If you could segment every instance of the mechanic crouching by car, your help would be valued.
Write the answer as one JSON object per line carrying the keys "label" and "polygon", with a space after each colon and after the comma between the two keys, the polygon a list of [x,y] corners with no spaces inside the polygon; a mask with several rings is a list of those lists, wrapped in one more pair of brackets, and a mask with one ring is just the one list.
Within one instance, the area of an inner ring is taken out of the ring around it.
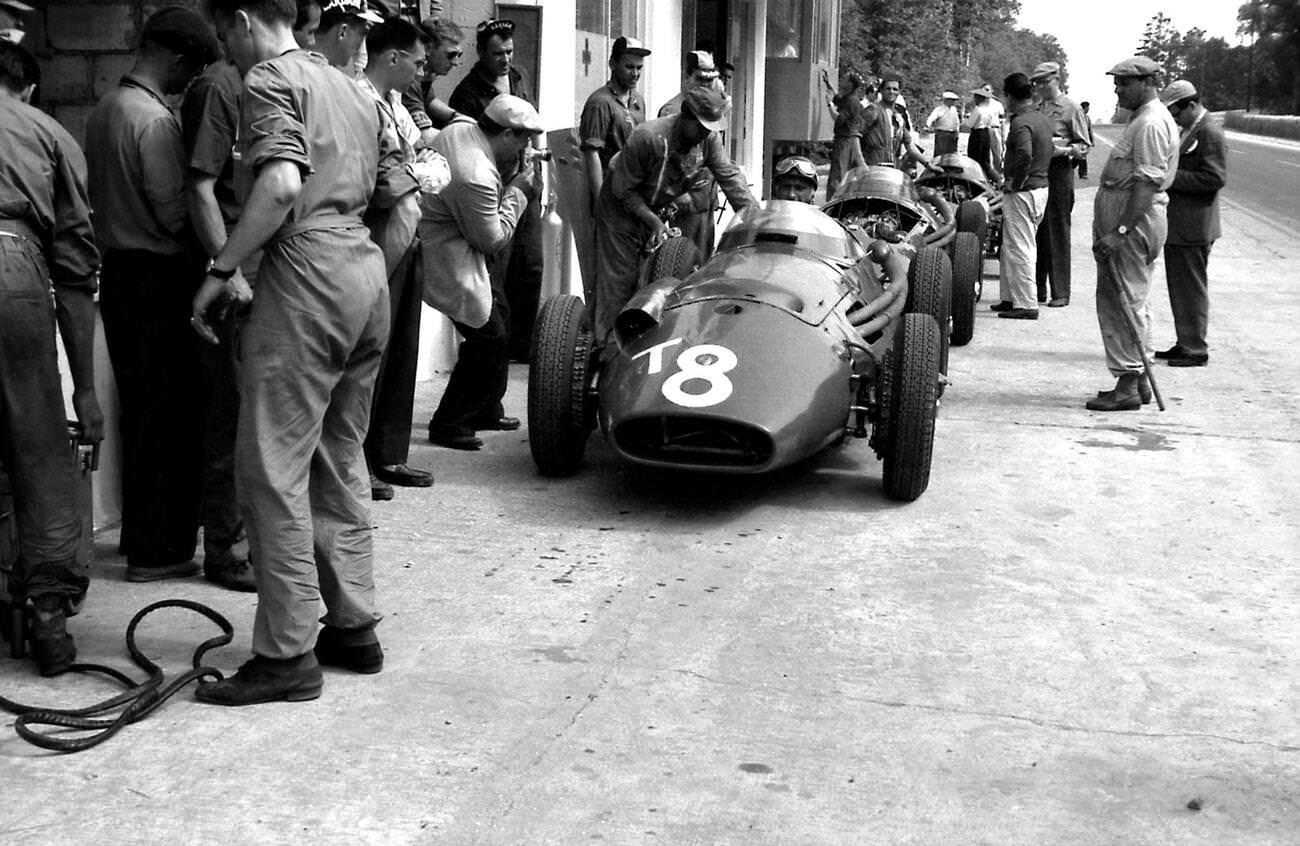
{"label": "mechanic crouching by car", "polygon": [[697,184],[700,171],[707,169],[718,183],[737,212],[757,203],[745,182],[743,174],[725,153],[718,132],[725,129],[730,100],[722,91],[711,86],[696,86],[685,91],[681,113],[645,122],[633,132],[622,152],[613,161],[609,179],[602,188],[596,214],[597,283],[594,322],[597,340],[603,341],[613,326],[615,318],[636,290],[639,264],[648,246],[658,245],[670,237],[669,220],[692,207],[691,186]]}

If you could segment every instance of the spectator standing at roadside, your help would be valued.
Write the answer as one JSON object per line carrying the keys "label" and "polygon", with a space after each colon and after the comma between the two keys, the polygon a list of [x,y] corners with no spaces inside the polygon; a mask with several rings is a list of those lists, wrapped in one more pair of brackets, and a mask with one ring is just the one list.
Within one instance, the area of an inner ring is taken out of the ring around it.
{"label": "spectator standing at roadside", "polygon": [[506,356],[507,331],[498,288],[490,283],[490,265],[509,243],[530,200],[538,191],[536,168],[532,164],[519,168],[520,155],[543,130],[539,115],[526,100],[509,94],[491,98],[477,122],[455,121],[435,139],[434,149],[447,157],[452,182],[427,200],[419,231],[427,276],[436,277],[445,291],[451,292],[443,309],[463,338],[447,387],[429,425],[429,439],[436,444],[455,449],[478,450],[483,444],[476,430],[518,428],[519,420],[505,417],[502,402],[507,387],[508,363]]}
{"label": "spectator standing at roadside", "polygon": [[[986,83],[979,88],[972,90],[975,103],[970,116],[967,156],[979,163],[990,183],[996,185],[1001,183],[1001,125],[1003,109],[993,93],[991,85]],[[995,148],[998,152],[996,163],[994,155]]]}
{"label": "spectator standing at roadside", "polygon": [[94,388],[94,314],[95,272],[99,263],[86,184],[86,164],[81,150],[60,124],[28,104],[39,81],[39,68],[33,56],[16,44],[0,41],[0,198],[0,432],[0,458],[13,488],[20,552],[8,582],[9,596],[32,601],[32,653],[42,676],[56,675],[71,665],[77,652],[65,620],[79,609],[89,586],[88,561],[78,560],[83,520],[77,509],[76,469],[69,443],[55,335],[56,326],[63,339],[74,387],[72,402],[83,444],[100,442],[104,424]]}
{"label": "spectator standing at roadside", "polygon": [[1038,319],[1038,311],[1034,299],[1033,267],[1036,231],[1047,203],[1049,162],[1052,154],[1051,123],[1032,103],[1033,88],[1023,72],[1007,76],[1003,86],[1012,114],[1004,162],[1006,173],[1003,188],[1003,237],[1000,258],[1001,301],[989,307],[1003,318],[1020,319]]}
{"label": "spectator standing at roadside", "polygon": [[128,581],[147,581],[193,575],[203,476],[202,439],[195,434],[204,417],[198,342],[186,324],[202,267],[188,225],[185,190],[186,160],[181,127],[166,98],[180,94],[197,74],[220,54],[220,46],[205,20],[189,9],[173,6],[158,11],[145,22],[133,69],[100,99],[87,121],[86,136],[90,196],[96,217],[96,231],[103,253],[100,300],[105,336],[120,396],[123,451],[123,490],[121,550],[126,557]]}
{"label": "spectator standing at roadside", "polygon": [[1061,91],[1060,66],[1054,62],[1044,62],[1037,66],[1030,77],[1040,102],[1038,108],[1053,122],[1054,153],[1049,172],[1048,204],[1037,237],[1036,283],[1038,301],[1052,307],[1069,306],[1071,291],[1071,260],[1070,241],[1071,217],[1075,199],[1074,160],[1087,152],[1090,134],[1085,116],[1075,103]]}
{"label": "spectator standing at roadside", "polygon": [[1168,235],[1164,248],[1164,263],[1169,296],[1176,332],[1176,343],[1169,349],[1156,352],[1155,357],[1177,367],[1204,366],[1208,361],[1207,331],[1208,317],[1208,261],[1213,244],[1221,235],[1217,194],[1226,184],[1226,146],[1223,130],[1205,108],[1195,87],[1188,80],[1177,80],[1161,92],[1160,99],[1180,128],[1178,169],[1168,192]]}
{"label": "spectator standing at roadside", "polygon": [[925,126],[934,133],[934,143],[933,156],[937,156],[957,152],[959,131],[961,119],[960,112],[957,105],[961,98],[955,92],[945,91],[942,95],[942,102],[930,113],[925,122]]}
{"label": "spectator standing at roadside", "polygon": [[197,700],[228,706],[318,698],[323,684],[320,663],[369,674],[382,669],[383,653],[374,629],[381,616],[375,610],[371,518],[363,502],[366,484],[362,444],[388,325],[387,289],[382,254],[361,219],[375,189],[381,146],[379,115],[374,103],[349,76],[341,75],[317,52],[298,49],[293,33],[297,9],[293,0],[209,0],[209,9],[231,58],[244,74],[239,137],[241,163],[253,180],[239,221],[214,259],[192,305],[192,324],[201,337],[215,339],[207,320],[213,309],[251,298],[239,268],[256,250],[263,250],[251,314],[242,338],[241,402],[235,464],[259,591],[250,658],[232,677],[198,686]]}
{"label": "spectator standing at roadside", "polygon": [[636,89],[642,73],[645,59],[651,52],[637,39],[621,36],[614,41],[609,61],[611,74],[608,82],[589,96],[584,104],[579,124],[580,147],[583,152],[591,204],[594,210],[612,159],[624,146],[632,131],[646,119],[645,100]]}
{"label": "spectator standing at roadside", "polygon": [[[256,591],[235,485],[234,454],[239,405],[237,348],[238,325],[244,315],[232,313],[217,327],[222,343],[200,345],[199,356],[205,378],[206,413],[203,418],[203,465],[201,515],[204,553],[203,568],[205,579],[231,589],[249,592]],[[242,78],[236,65],[224,58],[213,63],[187,88],[180,110],[186,169],[186,199],[191,227],[199,245],[199,258],[194,264],[194,287],[201,283],[207,258],[217,255],[240,215],[232,153],[237,136]],[[255,280],[256,256],[244,268],[250,283]]]}
{"label": "spectator standing at roadside", "polygon": [[834,119],[833,142],[827,188],[827,200],[832,198],[845,173],[866,164],[862,154],[862,136],[865,111],[861,103],[861,91],[864,81],[860,74],[851,71],[842,78],[837,94],[829,104]]}
{"label": "spectator standing at roadside", "polygon": [[371,28],[366,39],[367,67],[360,84],[379,109],[384,142],[381,148],[401,151],[378,176],[377,185],[386,186],[374,196],[386,198],[384,203],[372,203],[364,218],[373,238],[384,253],[389,292],[390,328],[374,391],[369,428],[365,440],[366,459],[371,478],[372,500],[393,499],[393,486],[428,487],[435,481],[431,472],[408,465],[419,348],[422,296],[416,229],[421,213],[419,202],[419,182],[415,172],[417,151],[422,134],[403,104],[401,94],[415,82],[427,62],[419,28],[404,19],[395,16]]}
{"label": "spectator standing at roadside", "polygon": [[[1160,66],[1148,57],[1136,56],[1119,62],[1106,73],[1113,76],[1119,106],[1132,113],[1119,141],[1113,147],[1102,171],[1094,204],[1093,251],[1097,264],[1097,313],[1108,367],[1118,380],[1113,390],[1103,391],[1086,403],[1087,409],[1106,412],[1140,409],[1146,391],[1144,355],[1150,344],[1150,281],[1155,262],[1166,240],[1168,193],[1178,168],[1178,127],[1157,95]],[[1130,318],[1136,325],[1138,338],[1130,328]]]}
{"label": "spectator standing at roadside", "polygon": [[[1092,129],[1092,120],[1090,116],[1090,105],[1089,101],[1081,101],[1079,106],[1084,118],[1088,131],[1087,142],[1090,148],[1095,145]],[[1081,156],[1077,159],[1077,169],[1079,178],[1086,181],[1088,178],[1088,152],[1086,149]]]}
{"label": "spectator standing at roadside", "polygon": [[[530,352],[532,334],[540,299],[543,269],[543,253],[540,196],[532,196],[523,216],[517,223],[513,237],[490,265],[493,283],[501,292],[500,305],[508,332],[506,354],[508,359],[527,362]],[[482,116],[487,105],[498,94],[507,93],[525,100],[536,109],[536,100],[528,82],[514,63],[514,22],[507,20],[488,20],[479,24],[476,34],[477,62],[454,90],[448,104],[452,109],[475,120]],[[486,428],[510,430],[518,429],[518,419],[501,416],[482,421]]]}

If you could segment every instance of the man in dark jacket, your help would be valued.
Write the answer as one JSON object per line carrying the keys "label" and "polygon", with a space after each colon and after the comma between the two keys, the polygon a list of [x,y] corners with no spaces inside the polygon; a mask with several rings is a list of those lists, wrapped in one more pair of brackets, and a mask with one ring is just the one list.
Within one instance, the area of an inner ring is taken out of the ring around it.
{"label": "man in dark jacket", "polygon": [[1052,128],[1050,120],[1033,106],[1031,84],[1024,73],[1014,73],[1004,80],[1004,89],[1012,116],[1008,133],[1004,162],[1005,172],[1003,211],[1003,240],[1000,259],[1001,299],[991,307],[1000,317],[1014,319],[1038,319],[1038,310],[1034,301],[1034,258],[1036,232],[1045,212],[1048,195],[1048,173],[1052,152]]}
{"label": "man in dark jacket", "polygon": [[1206,338],[1208,317],[1208,260],[1213,243],[1221,234],[1217,194],[1226,183],[1226,148],[1223,130],[1202,105],[1199,94],[1188,80],[1177,80],[1164,89],[1159,96],[1180,128],[1180,153],[1178,169],[1168,193],[1168,234],[1164,250],[1164,263],[1177,340],[1173,347],[1156,353],[1157,358],[1179,367],[1203,366],[1209,361]]}

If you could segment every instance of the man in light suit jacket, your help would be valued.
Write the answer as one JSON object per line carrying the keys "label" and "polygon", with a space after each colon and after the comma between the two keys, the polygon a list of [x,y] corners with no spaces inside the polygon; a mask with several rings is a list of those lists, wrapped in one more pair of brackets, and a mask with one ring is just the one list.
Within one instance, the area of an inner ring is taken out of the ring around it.
{"label": "man in light suit jacket", "polygon": [[539,114],[525,99],[501,93],[489,102],[477,122],[457,121],[445,127],[432,146],[447,158],[452,182],[426,200],[419,229],[426,280],[426,299],[450,317],[464,340],[445,392],[429,424],[429,440],[435,444],[454,449],[477,450],[483,445],[475,430],[511,430],[519,428],[519,419],[504,416],[502,401],[507,386],[509,333],[499,296],[490,281],[488,259],[505,260],[498,255],[510,241],[529,200],[537,196],[536,167],[525,166],[506,183],[502,177],[518,169],[521,153],[543,129]]}
{"label": "man in light suit jacket", "polygon": [[1173,347],[1156,353],[1156,358],[1166,360],[1170,366],[1186,367],[1207,365],[1208,282],[1207,265],[1213,243],[1221,234],[1217,194],[1226,183],[1226,148],[1223,130],[1202,105],[1197,91],[1190,81],[1177,80],[1164,89],[1159,96],[1180,128],[1180,153],[1177,174],[1168,192],[1168,235],[1164,250],[1166,275],[1177,340]]}

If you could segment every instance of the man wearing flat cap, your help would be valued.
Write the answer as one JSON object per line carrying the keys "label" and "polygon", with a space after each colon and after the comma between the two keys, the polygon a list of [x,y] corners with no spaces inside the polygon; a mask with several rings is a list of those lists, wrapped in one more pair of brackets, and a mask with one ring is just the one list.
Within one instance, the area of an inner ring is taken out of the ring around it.
{"label": "man wearing flat cap", "polygon": [[1156,352],[1155,357],[1177,367],[1203,366],[1208,363],[1207,329],[1208,319],[1208,260],[1213,244],[1221,235],[1217,193],[1226,185],[1226,144],[1222,128],[1200,101],[1200,96],[1192,82],[1180,78],[1160,92],[1159,99],[1173,117],[1180,130],[1178,169],[1168,192],[1168,235],[1164,249],[1164,263],[1169,296],[1176,332],[1176,342],[1171,348]]}
{"label": "man wearing flat cap", "polygon": [[200,282],[203,260],[191,248],[186,201],[186,161],[181,126],[167,99],[184,91],[194,77],[219,56],[220,46],[207,21],[186,7],[170,6],[155,13],[144,23],[133,69],[100,99],[87,121],[86,138],[90,197],[95,213],[95,230],[103,254],[100,305],[106,340],[120,397],[124,472],[121,547],[127,559],[127,580],[150,581],[194,574],[202,474],[202,442],[190,429],[204,419],[198,340],[188,326],[190,303]]}
{"label": "man wearing flat cap", "polygon": [[1039,64],[1030,75],[1039,103],[1039,109],[1051,120],[1053,127],[1053,155],[1049,169],[1047,206],[1037,234],[1037,252],[1036,275],[1038,301],[1052,307],[1068,307],[1071,294],[1071,257],[1070,242],[1071,218],[1075,197],[1074,160],[1087,153],[1090,135],[1086,118],[1075,102],[1062,92],[1059,63],[1049,61]]}
{"label": "man wearing flat cap", "polygon": [[1107,412],[1139,409],[1149,390],[1145,377],[1145,351],[1149,346],[1150,311],[1149,296],[1151,273],[1166,239],[1168,191],[1178,167],[1178,129],[1169,112],[1157,97],[1160,66],[1148,57],[1136,56],[1118,63],[1106,73],[1113,76],[1118,105],[1132,113],[1122,135],[1112,149],[1101,174],[1094,204],[1093,252],[1097,262],[1097,313],[1109,371],[1118,378],[1115,387],[1086,402],[1087,409]]}
{"label": "man wearing flat cap", "polygon": [[632,131],[646,119],[645,100],[637,90],[646,57],[651,53],[638,39],[620,36],[614,42],[609,61],[611,74],[608,82],[589,96],[584,104],[579,124],[580,148],[584,155],[591,205],[594,210],[611,160],[624,146]]}
{"label": "man wearing flat cap", "polygon": [[619,312],[635,292],[643,247],[659,243],[669,238],[669,223],[680,212],[693,209],[692,189],[702,170],[714,177],[737,212],[756,203],[739,168],[727,157],[718,133],[726,128],[730,98],[712,85],[692,87],[685,92],[680,113],[644,122],[632,133],[623,151],[614,160],[597,206],[597,282],[594,323],[597,341],[604,342]]}
{"label": "man wearing flat cap", "polygon": [[0,41],[5,41],[16,45],[20,44],[25,34],[25,23],[24,16],[34,11],[33,7],[18,0],[0,0]]}
{"label": "man wearing flat cap", "polygon": [[945,90],[942,95],[942,102],[932,110],[925,122],[925,127],[934,133],[934,144],[933,155],[937,156],[957,152],[960,123],[960,112],[957,106],[961,98],[954,92]]}

